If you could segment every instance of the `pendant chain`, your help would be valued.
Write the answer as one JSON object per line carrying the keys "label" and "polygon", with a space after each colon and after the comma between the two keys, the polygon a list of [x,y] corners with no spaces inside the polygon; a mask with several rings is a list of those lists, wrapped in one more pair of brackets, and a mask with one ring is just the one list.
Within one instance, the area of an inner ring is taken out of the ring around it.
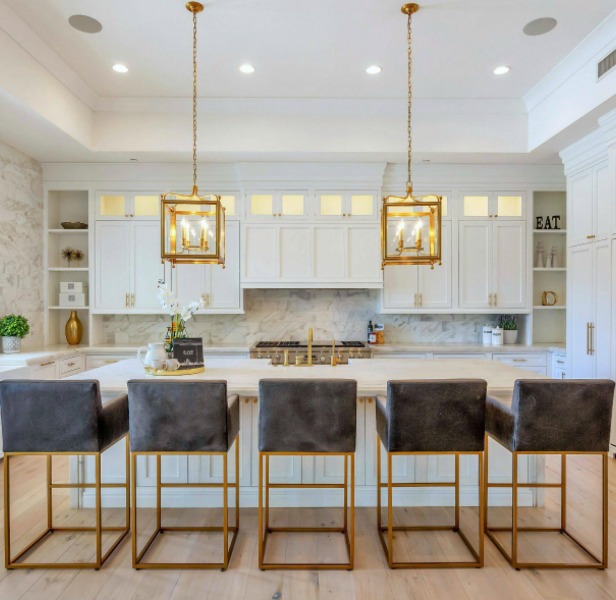
{"label": "pendant chain", "polygon": [[413,188],[412,181],[411,169],[412,153],[412,127],[411,123],[412,107],[412,51],[411,36],[412,14],[408,13],[407,39],[408,61],[408,102],[407,125],[408,146],[407,165],[408,170],[407,187],[407,192],[411,193]]}
{"label": "pendant chain", "polygon": [[193,13],[193,188],[197,189],[197,14],[195,10]]}

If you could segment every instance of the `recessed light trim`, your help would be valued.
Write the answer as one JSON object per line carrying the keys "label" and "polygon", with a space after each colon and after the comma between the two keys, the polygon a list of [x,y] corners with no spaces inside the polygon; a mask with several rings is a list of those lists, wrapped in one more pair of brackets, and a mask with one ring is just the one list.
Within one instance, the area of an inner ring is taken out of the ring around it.
{"label": "recessed light trim", "polygon": [[501,65],[493,69],[493,73],[496,75],[504,75],[510,72],[511,71],[511,67],[506,65]]}
{"label": "recessed light trim", "polygon": [[69,24],[74,28],[80,32],[93,34],[98,33],[102,30],[102,24],[97,20],[93,18],[86,15],[74,14],[76,15],[71,15],[68,19]]}
{"label": "recessed light trim", "polygon": [[543,35],[553,30],[557,26],[558,22],[556,19],[549,17],[545,17],[543,18],[539,18],[529,22],[523,29],[524,33],[529,36],[536,36]]}
{"label": "recessed light trim", "polygon": [[126,65],[119,63],[115,63],[112,68],[115,72],[125,74],[123,73],[127,73],[129,69]]}
{"label": "recessed light trim", "polygon": [[246,63],[247,64],[242,64],[239,68],[240,72],[241,72],[245,74],[251,74],[255,72],[256,70],[254,66]]}
{"label": "recessed light trim", "polygon": [[366,73],[373,75],[380,74],[383,70],[381,66],[377,65],[372,65],[366,68]]}

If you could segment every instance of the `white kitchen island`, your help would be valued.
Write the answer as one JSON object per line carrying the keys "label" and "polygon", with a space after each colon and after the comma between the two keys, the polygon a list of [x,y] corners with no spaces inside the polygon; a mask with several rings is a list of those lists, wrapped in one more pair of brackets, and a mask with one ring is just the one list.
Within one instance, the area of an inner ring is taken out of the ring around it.
{"label": "white kitchen island", "polygon": [[[240,470],[241,504],[246,507],[257,505],[258,411],[258,381],[264,378],[353,378],[358,382],[356,473],[356,502],[359,507],[376,505],[376,424],[374,395],[386,392],[387,380],[481,378],[488,382],[488,392],[508,400],[516,379],[544,379],[542,376],[500,363],[486,360],[416,360],[408,359],[356,360],[347,365],[303,367],[272,366],[268,359],[206,359],[206,370],[202,374],[179,377],[160,377],[160,381],[181,380],[227,380],[229,393],[240,394]],[[272,457],[271,464],[272,481],[280,483],[342,483],[342,457]],[[163,481],[175,483],[214,482],[222,479],[222,462],[221,458],[174,456],[163,457]],[[442,456],[394,457],[395,481],[419,482],[432,481],[436,483],[453,480],[454,458]],[[125,393],[130,379],[149,378],[137,360],[127,360],[75,375],[71,379],[98,379],[103,393]],[[278,489],[271,491],[271,505],[298,506],[331,506],[340,504],[339,490],[321,489]],[[453,505],[453,493],[448,488],[426,488],[396,489],[394,502],[410,505]],[[163,490],[164,506],[215,506],[220,504],[220,492],[193,488]],[[155,478],[154,457],[141,457],[138,482],[139,506],[153,505]],[[477,504],[477,462],[470,458],[461,462],[461,504]],[[491,482],[508,482],[511,475],[511,457],[491,441],[490,478]],[[124,475],[122,442],[103,455],[104,481],[121,482]],[[520,457],[520,473],[526,473],[529,481],[539,481],[543,474],[536,457]],[[90,482],[93,475],[92,465],[83,460],[72,467],[72,479]],[[509,490],[496,488],[490,492],[490,504],[510,504]],[[123,504],[122,491],[112,489],[104,491],[104,503],[109,506]],[[520,492],[520,503],[530,505],[536,501],[533,489],[528,488]],[[91,507],[94,501],[88,489],[78,503]]]}

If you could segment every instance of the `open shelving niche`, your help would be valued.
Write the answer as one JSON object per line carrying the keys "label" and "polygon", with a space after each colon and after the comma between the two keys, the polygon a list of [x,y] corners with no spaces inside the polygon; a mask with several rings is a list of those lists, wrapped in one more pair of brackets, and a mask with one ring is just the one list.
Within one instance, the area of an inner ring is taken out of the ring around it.
{"label": "open shelving niche", "polygon": [[[536,191],[533,196],[533,226],[535,226],[537,217],[560,215],[559,229],[533,229],[532,244],[533,278],[533,295],[532,338],[534,343],[546,343],[565,344],[566,336],[566,238],[567,234],[566,195],[565,191]],[[536,264],[537,245],[540,241],[544,247],[544,258],[548,255],[553,245],[558,251],[558,268],[547,268]],[[541,299],[544,291],[554,291],[558,298],[556,305],[552,306],[542,306]]]}
{"label": "open shelving niche", "polygon": [[[89,208],[89,191],[76,189],[47,190],[46,208],[45,260],[46,264],[45,283],[45,345],[66,344],[64,328],[72,309],[76,311],[83,325],[84,332],[81,345],[90,344],[89,283],[91,234]],[[59,307],[60,282],[82,282],[88,285],[88,293],[85,307]],[[61,258],[61,249],[69,247],[81,250],[84,254],[83,260],[77,265],[73,264],[69,267],[66,261]],[[78,222],[89,223],[88,229],[63,229],[60,222]]]}

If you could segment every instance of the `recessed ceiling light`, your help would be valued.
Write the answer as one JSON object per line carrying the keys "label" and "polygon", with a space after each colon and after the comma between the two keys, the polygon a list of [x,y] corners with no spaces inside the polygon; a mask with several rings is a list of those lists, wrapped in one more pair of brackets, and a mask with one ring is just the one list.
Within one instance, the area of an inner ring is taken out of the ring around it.
{"label": "recessed ceiling light", "polygon": [[366,70],[367,73],[373,75],[381,73],[383,69],[380,66],[376,65],[370,65]]}
{"label": "recessed ceiling light", "polygon": [[558,23],[556,19],[547,17],[536,19],[526,24],[522,31],[527,35],[532,36],[536,36],[545,34],[549,32],[555,28]]}
{"label": "recessed ceiling light", "polygon": [[493,69],[493,73],[496,75],[503,75],[509,73],[511,69],[511,67],[504,65],[497,67]]}
{"label": "recessed ceiling light", "polygon": [[102,29],[102,24],[97,20],[89,16],[76,14],[69,17],[68,21],[71,26],[81,32],[88,33],[99,33]]}
{"label": "recessed ceiling light", "polygon": [[123,64],[118,63],[113,65],[113,70],[118,73],[127,73],[129,69]]}
{"label": "recessed ceiling light", "polygon": [[251,74],[255,72],[255,67],[249,64],[244,64],[239,67],[240,72],[244,73],[245,74]]}

